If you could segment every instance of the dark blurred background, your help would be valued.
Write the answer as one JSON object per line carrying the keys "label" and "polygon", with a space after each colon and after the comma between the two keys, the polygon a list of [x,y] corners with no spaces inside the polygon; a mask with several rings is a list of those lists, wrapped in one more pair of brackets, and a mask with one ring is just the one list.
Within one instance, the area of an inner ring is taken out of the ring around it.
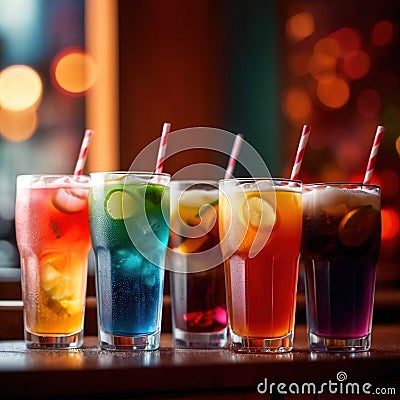
{"label": "dark blurred background", "polygon": [[[164,121],[172,122],[172,130],[198,126],[210,126],[241,134],[260,153],[273,175],[289,177],[302,126],[309,123],[312,129],[300,176],[304,182],[323,181],[362,181],[377,124],[385,125],[386,131],[378,156],[373,182],[382,185],[382,249],[378,274],[378,288],[400,289],[400,165],[399,161],[400,147],[400,2],[396,0],[333,1],[325,0],[199,0],[193,1],[171,0],[99,1],[90,0],[0,0],[0,269],[19,267],[14,234],[15,179],[18,174],[40,172],[72,172],[85,127],[97,130],[88,155],[87,172],[116,169],[127,169],[140,150],[159,136]],[[173,173],[189,160],[187,156],[166,161],[165,171]],[[190,162],[221,161],[215,156],[204,151],[190,157]]]}

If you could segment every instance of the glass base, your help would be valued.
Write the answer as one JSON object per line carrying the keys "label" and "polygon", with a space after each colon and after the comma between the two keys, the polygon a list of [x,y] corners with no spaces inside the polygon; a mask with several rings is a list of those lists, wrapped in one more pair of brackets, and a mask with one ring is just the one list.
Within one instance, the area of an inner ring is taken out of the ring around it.
{"label": "glass base", "polygon": [[184,331],[178,328],[173,328],[173,337],[174,347],[179,348],[222,348],[226,346],[228,341],[228,330],[226,327],[222,330],[217,332],[201,333],[190,332]]}
{"label": "glass base", "polygon": [[294,334],[291,332],[283,337],[277,338],[269,338],[247,337],[242,337],[238,335],[231,331],[231,346],[232,350],[238,353],[279,353],[290,352],[293,348],[293,342]]}
{"label": "glass base", "polygon": [[104,332],[99,329],[99,344],[101,349],[115,351],[129,351],[156,350],[159,348],[160,340],[160,330],[152,334],[146,335],[128,337],[126,336],[119,336]]}
{"label": "glass base", "polygon": [[316,335],[311,332],[308,332],[308,338],[309,346],[311,351],[320,352],[358,352],[367,351],[370,349],[371,341],[371,333],[359,338],[349,339],[343,339],[327,338]]}
{"label": "glass base", "polygon": [[25,331],[25,341],[27,348],[34,349],[69,349],[78,348],[82,346],[83,342],[83,329],[82,331],[69,335],[57,335],[59,336],[48,334],[50,335],[40,335],[34,334],[28,331]]}

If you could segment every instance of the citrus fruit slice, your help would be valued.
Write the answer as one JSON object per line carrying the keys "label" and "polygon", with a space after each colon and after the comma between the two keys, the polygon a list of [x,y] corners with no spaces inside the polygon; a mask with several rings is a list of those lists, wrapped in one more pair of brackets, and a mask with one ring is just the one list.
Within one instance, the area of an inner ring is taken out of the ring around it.
{"label": "citrus fruit slice", "polygon": [[135,209],[135,200],[132,195],[122,189],[116,189],[109,192],[106,197],[104,206],[106,214],[113,220],[120,220],[131,217],[134,213]]}
{"label": "citrus fruit slice", "polygon": [[64,309],[66,313],[70,316],[80,313],[82,310],[82,305],[79,299],[73,298],[72,299],[62,300],[59,301],[59,303]]}
{"label": "citrus fruit slice", "polygon": [[88,189],[71,189],[61,188],[56,190],[56,191],[52,197],[52,203],[60,212],[65,213],[75,213],[83,209],[87,203],[88,193]]}
{"label": "citrus fruit slice", "polygon": [[241,209],[241,218],[245,224],[249,223],[253,228],[258,229],[265,229],[272,228],[276,221],[276,216],[274,207],[264,198],[256,194],[252,194],[247,196],[243,203]]}
{"label": "citrus fruit slice", "polygon": [[376,228],[377,226],[379,216],[379,212],[370,205],[351,210],[343,217],[339,225],[338,234],[340,241],[345,245],[351,247],[357,247],[364,244]]}

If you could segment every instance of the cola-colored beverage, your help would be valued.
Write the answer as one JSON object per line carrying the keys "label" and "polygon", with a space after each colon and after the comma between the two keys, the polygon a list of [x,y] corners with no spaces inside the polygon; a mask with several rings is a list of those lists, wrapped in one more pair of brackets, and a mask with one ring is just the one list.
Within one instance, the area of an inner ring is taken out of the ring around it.
{"label": "cola-colored beverage", "polygon": [[175,347],[194,347],[201,348],[224,347],[227,342],[227,317],[224,272],[219,241],[218,218],[218,191],[217,182],[194,181],[171,181],[171,226],[169,242],[170,251],[167,258],[167,267],[170,271],[171,298],[172,308],[173,338]]}
{"label": "cola-colored beverage", "polygon": [[316,184],[303,186],[303,232],[301,256],[305,271],[305,280],[309,342],[312,350],[321,351],[347,351],[368,350],[370,343],[375,286],[376,266],[380,249],[381,235],[380,188],[373,185],[349,184]]}

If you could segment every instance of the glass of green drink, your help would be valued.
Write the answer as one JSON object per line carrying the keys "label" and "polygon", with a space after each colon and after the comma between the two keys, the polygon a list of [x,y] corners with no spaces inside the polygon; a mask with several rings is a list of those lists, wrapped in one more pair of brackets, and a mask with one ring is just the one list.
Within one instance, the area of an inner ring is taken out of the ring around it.
{"label": "glass of green drink", "polygon": [[164,263],[169,234],[169,175],[140,172],[107,172],[91,174],[91,186],[89,196],[89,214],[91,235],[96,262],[96,282],[99,334],[99,343],[101,348],[111,350],[156,350],[159,346],[163,297],[164,275]]}

